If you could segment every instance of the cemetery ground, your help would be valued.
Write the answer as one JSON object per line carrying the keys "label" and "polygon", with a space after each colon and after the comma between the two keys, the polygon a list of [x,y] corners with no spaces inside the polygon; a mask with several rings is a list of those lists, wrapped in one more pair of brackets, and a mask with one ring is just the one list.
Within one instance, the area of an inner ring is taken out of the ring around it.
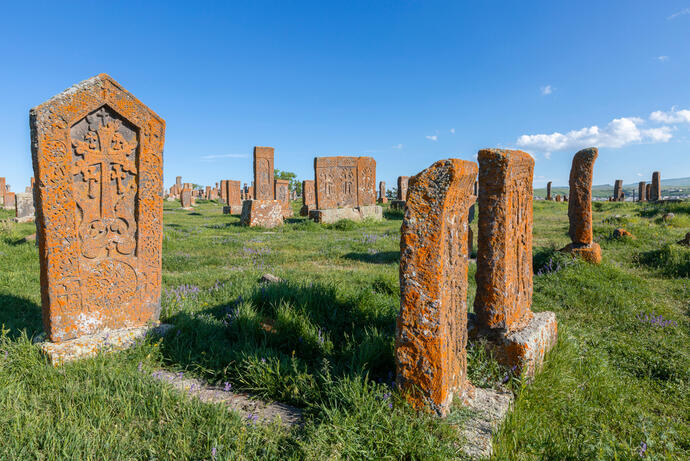
{"label": "cemetery ground", "polygon": [[[31,341],[42,332],[38,255],[34,243],[23,238],[34,232],[34,224],[3,223],[0,229],[0,432],[0,459],[444,459],[462,457],[460,428],[467,415],[460,405],[446,420],[418,414],[404,404],[393,387],[395,321],[399,308],[398,268],[401,213],[386,210],[384,222],[316,224],[303,218],[289,218],[283,227],[271,230],[239,227],[239,217],[222,215],[221,206],[200,200],[193,211],[182,210],[177,203],[166,202],[164,216],[162,321],[175,325],[164,337],[151,337],[127,352],[105,355],[54,368]],[[534,311],[554,310],[559,321],[559,339],[543,369],[529,385],[493,361],[479,344],[468,345],[468,374],[474,385],[488,387],[508,386],[517,396],[513,409],[495,437],[495,459],[689,459],[690,448],[690,249],[676,244],[690,229],[690,204],[594,203],[594,230],[605,259],[599,267],[571,259],[555,251],[568,243],[567,203],[534,202]],[[211,384],[299,407],[304,421],[292,427],[255,421],[255,416],[234,414],[219,404],[205,403],[153,375],[162,370],[198,378]],[[260,284],[258,279],[267,272],[282,278],[284,282]],[[616,227],[625,227],[635,238],[612,239]],[[470,310],[474,294],[474,266],[471,262],[469,280]],[[666,221],[662,216],[670,210],[676,217]],[[10,212],[0,211],[0,218],[10,218]]]}

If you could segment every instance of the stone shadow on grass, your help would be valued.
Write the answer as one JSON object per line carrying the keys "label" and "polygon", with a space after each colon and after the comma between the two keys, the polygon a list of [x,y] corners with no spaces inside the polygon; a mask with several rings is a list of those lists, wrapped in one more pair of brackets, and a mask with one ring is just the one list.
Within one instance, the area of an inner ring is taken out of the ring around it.
{"label": "stone shadow on grass", "polygon": [[354,252],[348,253],[342,256],[343,258],[367,263],[378,264],[386,264],[399,263],[400,259],[400,251],[382,251],[384,252],[368,253],[362,253]]}
{"label": "stone shadow on grass", "polygon": [[0,325],[9,330],[8,337],[13,338],[19,337],[24,330],[29,337],[38,335],[43,331],[41,306],[28,299],[6,294],[0,294]]}

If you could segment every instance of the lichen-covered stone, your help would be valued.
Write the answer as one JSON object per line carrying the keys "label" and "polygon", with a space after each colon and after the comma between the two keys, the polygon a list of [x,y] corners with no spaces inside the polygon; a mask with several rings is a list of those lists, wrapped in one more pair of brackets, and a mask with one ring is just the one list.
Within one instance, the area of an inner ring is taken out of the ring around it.
{"label": "lichen-covered stone", "polygon": [[455,159],[450,159],[437,162],[411,179],[405,215],[402,227],[400,272],[401,306],[396,329],[396,350],[397,384],[414,408],[427,408],[441,415],[447,414],[454,396],[460,396],[468,386],[466,374],[466,357],[467,273],[468,269],[467,246],[468,211],[472,201],[472,187],[477,171],[476,163]]}
{"label": "lichen-covered stone", "polygon": [[408,193],[408,189],[409,177],[407,176],[399,176],[397,180],[397,192],[396,199],[399,201],[406,201]]}
{"label": "lichen-covered stone", "polygon": [[281,201],[273,200],[247,200],[243,202],[243,207],[241,215],[241,224],[245,226],[254,227],[274,228],[283,224],[283,213]]}
{"label": "lichen-covered stone", "polygon": [[275,200],[274,177],[274,148],[270,147],[255,146],[253,155],[254,161],[254,180],[252,189],[252,199],[257,200]]}
{"label": "lichen-covered stone", "polygon": [[678,244],[686,246],[690,246],[690,232],[688,232],[683,239],[677,242]]}
{"label": "lichen-covered stone", "polygon": [[623,190],[623,180],[615,180],[614,189],[614,201],[623,201],[624,197]]}
{"label": "lichen-covered stone", "polygon": [[630,233],[630,232],[623,228],[616,228],[613,232],[612,234],[613,238],[617,239],[621,239],[626,237],[633,238],[634,238],[633,234]]}
{"label": "lichen-covered stone", "polygon": [[15,195],[15,200],[16,222],[29,222],[34,221],[35,217],[35,211],[34,204],[33,193],[20,193]]}
{"label": "lichen-covered stone", "polygon": [[370,157],[337,156],[335,157],[318,157],[314,159],[316,205],[316,209],[321,210],[340,208],[353,208],[363,206],[376,205],[375,183],[376,179],[376,161]]}
{"label": "lichen-covered stone", "polygon": [[36,179],[35,200],[41,274],[41,288],[44,326],[51,341],[60,342],[113,329],[135,328],[157,321],[160,309],[161,259],[163,209],[162,195],[163,151],[165,122],[109,76],[101,74],[72,87],[30,111],[33,166]]}
{"label": "lichen-covered stone", "polygon": [[318,223],[330,224],[346,219],[358,222],[367,219],[378,221],[383,219],[382,207],[375,205],[369,206],[354,207],[319,210],[321,209],[311,210],[308,217]]}
{"label": "lichen-covered stone", "polygon": [[649,199],[651,201],[656,201],[660,200],[662,196],[661,193],[660,176],[660,172],[656,171],[652,173],[652,178],[651,189]]}
{"label": "lichen-covered stone", "polygon": [[386,184],[384,181],[380,181],[379,184],[379,194],[378,203],[380,204],[384,204],[388,203],[388,199],[386,196]]}
{"label": "lichen-covered stone", "polygon": [[185,209],[191,209],[193,204],[192,190],[188,188],[183,188],[180,194],[180,199],[181,207]]}
{"label": "lichen-covered stone", "polygon": [[647,201],[646,190],[647,190],[645,181],[640,181],[638,185],[638,200],[639,202],[643,202]]}
{"label": "lichen-covered stone", "polygon": [[277,201],[281,202],[282,206],[283,213],[283,217],[285,218],[293,216],[293,212],[291,207],[290,200],[289,180],[283,180],[275,179],[275,196]]}
{"label": "lichen-covered stone", "polygon": [[477,286],[474,308],[481,326],[487,330],[497,329],[512,331],[525,327],[532,315],[530,308],[532,300],[532,184],[534,161],[529,154],[518,150],[486,149],[479,151],[478,243],[476,280]]}

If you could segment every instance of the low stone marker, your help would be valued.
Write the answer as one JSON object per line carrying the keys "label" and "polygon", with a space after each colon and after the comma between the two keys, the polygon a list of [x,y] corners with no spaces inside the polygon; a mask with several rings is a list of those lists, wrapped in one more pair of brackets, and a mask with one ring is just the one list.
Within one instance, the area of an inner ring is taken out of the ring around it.
{"label": "low stone marker", "polygon": [[562,198],[560,194],[557,194],[555,197],[555,201],[557,202],[561,202],[562,200]]}
{"label": "low stone marker", "polygon": [[660,172],[656,171],[657,172],[653,172],[652,178],[651,189],[651,195],[647,198],[651,201],[659,201],[662,197],[661,193],[660,178]]}
{"label": "low stone marker", "polygon": [[466,371],[467,276],[468,272],[467,243],[468,212],[472,202],[472,188],[477,169],[476,163],[455,159],[450,159],[437,162],[412,178],[401,233],[401,249],[400,272],[401,306],[396,325],[396,357],[397,385],[414,408],[426,408],[440,415],[447,415],[455,397],[463,398],[470,387]]}
{"label": "low stone marker", "polygon": [[[101,74],[76,85],[30,111],[33,165],[36,179],[36,209],[44,327],[50,341],[42,344],[43,349],[54,361],[91,354],[101,348],[116,349],[130,345],[127,341],[111,343],[103,336],[123,338],[138,336],[157,323],[160,309],[162,225],[163,221],[162,184],[165,122],[109,76]],[[54,352],[58,344],[61,352]]]}
{"label": "low stone marker", "polygon": [[310,211],[315,210],[315,197],[314,180],[304,180],[302,183],[302,198],[303,204],[299,214],[302,216],[309,216]]}
{"label": "low stone marker", "polygon": [[16,216],[15,220],[18,222],[30,222],[34,221],[35,217],[35,211],[34,204],[33,193],[20,193],[15,195],[15,204]]}
{"label": "low stone marker", "polygon": [[598,148],[587,148],[576,153],[573,159],[569,180],[570,192],[570,199],[568,208],[569,226],[569,234],[572,242],[560,251],[570,253],[594,264],[599,264],[602,258],[600,245],[593,241],[592,214],[592,182],[594,162],[598,156]]}
{"label": "low stone marker", "polygon": [[534,159],[527,153],[514,150],[486,149],[479,151],[479,194],[478,243],[476,280],[477,290],[474,303],[475,316],[471,318],[470,336],[484,336],[499,362],[509,367],[517,367],[524,376],[533,376],[541,367],[545,355],[555,344],[557,336],[557,326],[555,314],[551,312],[532,313],[531,309],[532,297],[532,215]]}
{"label": "low stone marker", "polygon": [[243,202],[243,207],[241,217],[241,224],[245,226],[254,227],[274,228],[283,224],[283,214],[281,201],[273,200],[247,200]]}

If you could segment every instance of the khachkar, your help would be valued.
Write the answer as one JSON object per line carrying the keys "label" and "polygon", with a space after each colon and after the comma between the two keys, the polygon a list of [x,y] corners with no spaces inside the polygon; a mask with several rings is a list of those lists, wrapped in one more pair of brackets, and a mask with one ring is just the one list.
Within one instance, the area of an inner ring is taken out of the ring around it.
{"label": "khachkar", "polygon": [[614,189],[613,200],[616,201],[624,201],[623,182],[622,180],[616,180],[614,185]]}
{"label": "khachkar", "polygon": [[221,201],[223,204],[227,204],[227,180],[221,180],[220,183],[220,197]]}
{"label": "khachkar", "polygon": [[528,154],[518,150],[488,149],[479,151],[478,243],[476,281],[477,288],[470,335],[487,338],[487,346],[491,348],[499,362],[510,367],[517,367],[524,376],[533,376],[542,365],[545,353],[555,344],[557,336],[557,326],[555,314],[551,312],[532,313],[531,309],[533,282],[532,249],[533,183],[534,159]]}
{"label": "khachkar", "polygon": [[551,181],[547,183],[547,191],[546,200],[550,201],[552,200],[551,191],[552,183]]}
{"label": "khachkar", "polygon": [[185,184],[182,189],[180,193],[180,203],[182,208],[187,210],[191,210],[193,206],[193,202],[192,189],[189,185]]}
{"label": "khachkar", "polygon": [[93,354],[101,348],[114,349],[128,346],[143,336],[149,325],[157,322],[160,310],[162,225],[162,171],[165,122],[109,76],[101,74],[72,87],[30,111],[33,166],[36,179],[36,213],[41,271],[41,288],[44,324],[49,341],[41,346],[56,364],[82,354]]}
{"label": "khachkar", "polygon": [[241,214],[242,210],[242,201],[240,197],[241,187],[241,182],[234,180],[224,180],[220,183],[225,189],[223,193],[226,199],[226,204],[223,208],[223,213],[237,215]]}
{"label": "khachkar", "polygon": [[656,171],[658,172],[653,172],[652,178],[651,189],[651,194],[648,198],[649,201],[656,201],[661,200],[662,196],[661,194],[660,177],[660,172]]}
{"label": "khachkar", "polygon": [[379,184],[379,194],[378,203],[380,204],[384,204],[388,203],[388,199],[386,196],[386,184],[384,181],[380,181]]}
{"label": "khachkar", "polygon": [[602,258],[600,245],[593,241],[592,212],[592,183],[594,162],[598,156],[598,148],[587,148],[576,153],[573,159],[569,180],[570,196],[568,209],[569,225],[569,235],[572,242],[560,251],[580,256],[585,260],[596,264],[600,263]]}
{"label": "khachkar", "polygon": [[335,157],[318,157],[314,159],[315,181],[316,209],[310,211],[309,216],[317,222],[332,223],[342,219],[349,219],[357,221],[367,218],[382,220],[382,208],[376,205],[376,161],[371,157],[361,157],[337,156]]}
{"label": "khachkar", "polygon": [[293,212],[291,206],[290,199],[291,201],[290,181],[288,180],[275,179],[274,188],[274,194],[276,201],[281,202],[283,217],[285,218],[293,216]]}
{"label": "khachkar", "polygon": [[4,177],[0,177],[0,206],[4,206],[4,197],[6,190],[6,178]]}
{"label": "khachkar", "polygon": [[15,197],[15,209],[16,215],[15,220],[18,222],[30,222],[34,221],[35,217],[35,211],[33,193],[17,193]]}
{"label": "khachkar", "polygon": [[408,192],[408,188],[409,176],[400,176],[397,180],[397,187],[396,200],[391,200],[391,208],[398,209],[404,209],[405,204]]}
{"label": "khachkar", "polygon": [[639,202],[643,202],[647,201],[646,190],[647,189],[645,181],[640,181],[638,185],[638,200]]}
{"label": "khachkar", "polygon": [[254,181],[249,194],[251,198],[242,203],[241,223],[246,226],[272,228],[283,224],[283,204],[275,199],[274,162],[274,148],[255,146],[253,155]]}
{"label": "khachkar", "polygon": [[437,162],[410,180],[410,190],[401,231],[400,287],[401,293],[401,306],[396,325],[396,378],[398,387],[415,408],[427,408],[441,415],[448,414],[454,397],[463,398],[466,391],[470,390],[466,369],[468,261],[467,252],[469,209],[473,202],[472,190],[477,171],[476,163],[455,159],[449,159]]}
{"label": "khachkar", "polygon": [[302,183],[302,198],[303,204],[299,214],[302,216],[308,216],[311,210],[315,209],[315,185],[313,180],[304,180]]}

